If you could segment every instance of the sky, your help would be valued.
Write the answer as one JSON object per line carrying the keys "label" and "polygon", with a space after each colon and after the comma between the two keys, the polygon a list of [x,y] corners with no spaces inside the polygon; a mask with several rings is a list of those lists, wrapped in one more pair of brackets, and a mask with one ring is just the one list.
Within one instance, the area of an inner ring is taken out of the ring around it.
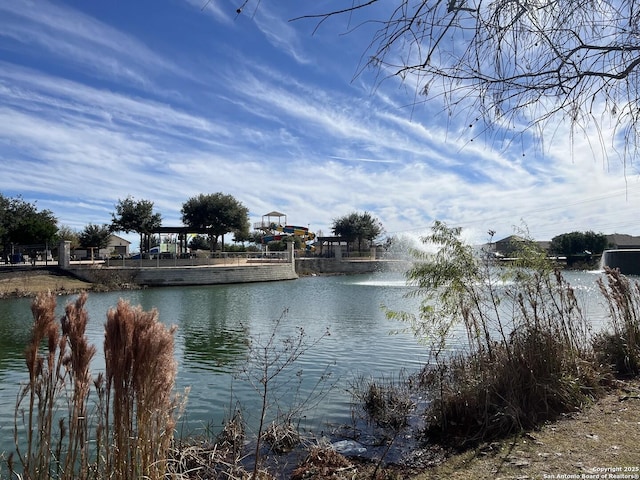
{"label": "sky", "polygon": [[[428,234],[435,219],[461,228],[469,241],[484,242],[492,229],[495,241],[526,229],[536,241],[575,231],[640,235],[636,206],[640,197],[640,179],[636,170],[610,149],[604,157],[594,132],[572,137],[561,124],[545,133],[543,142],[526,135],[513,140],[498,126],[484,136],[464,114],[448,115],[439,101],[416,102],[415,86],[376,71],[362,66],[375,28],[345,14],[318,24],[317,20],[295,18],[344,5],[336,0],[305,2],[299,0],[249,1],[240,14],[236,11],[243,0],[137,0],[133,2],[0,0],[0,193],[6,197],[18,196],[54,213],[60,224],[81,232],[87,224],[109,224],[117,202],[128,197],[152,201],[165,226],[180,226],[182,205],[191,197],[219,192],[233,196],[248,209],[252,225],[274,210],[284,213],[288,224],[306,226],[318,234],[331,235],[332,221],[353,212],[368,212],[380,220],[387,236],[419,237]],[[367,11],[369,17],[384,16],[383,5]],[[126,237],[137,245],[136,233]]]}

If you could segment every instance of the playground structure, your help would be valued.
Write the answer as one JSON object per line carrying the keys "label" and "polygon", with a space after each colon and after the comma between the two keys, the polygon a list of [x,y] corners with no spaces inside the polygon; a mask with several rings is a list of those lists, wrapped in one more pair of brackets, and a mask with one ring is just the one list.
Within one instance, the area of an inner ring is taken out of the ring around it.
{"label": "playground structure", "polygon": [[262,216],[262,222],[254,224],[254,228],[263,232],[262,243],[265,245],[272,241],[282,240],[284,238],[293,236],[298,237],[305,243],[307,250],[313,250],[312,244],[315,238],[315,234],[309,231],[309,227],[287,225],[286,215],[277,211],[273,211]]}

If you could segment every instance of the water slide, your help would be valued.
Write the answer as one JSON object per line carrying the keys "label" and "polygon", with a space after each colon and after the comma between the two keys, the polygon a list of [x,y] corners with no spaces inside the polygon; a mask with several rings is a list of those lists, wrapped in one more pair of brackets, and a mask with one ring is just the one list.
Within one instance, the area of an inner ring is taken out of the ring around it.
{"label": "water slide", "polygon": [[[286,234],[285,236],[292,235],[302,237],[303,241],[307,242],[312,240],[315,238],[315,234],[309,231],[307,227],[287,225],[283,226],[281,225],[271,224],[271,230],[279,232]],[[274,234],[263,237],[263,243],[267,243],[273,241],[280,240],[283,238],[283,235]]]}

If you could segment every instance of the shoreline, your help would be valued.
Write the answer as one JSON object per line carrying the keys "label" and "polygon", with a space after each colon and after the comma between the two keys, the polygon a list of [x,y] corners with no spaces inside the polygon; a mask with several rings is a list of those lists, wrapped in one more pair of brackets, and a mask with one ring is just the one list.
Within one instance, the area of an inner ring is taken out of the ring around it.
{"label": "shoreline", "polygon": [[0,270],[0,299],[25,298],[33,298],[39,293],[50,291],[56,295],[77,294],[83,291],[91,292],[99,291],[103,292],[111,290],[108,286],[84,281],[64,272],[57,267],[20,267]]}
{"label": "shoreline", "polygon": [[[386,465],[379,469],[395,476],[384,477],[420,480],[432,480],[443,478],[462,480],[480,479],[549,478],[569,478],[561,475],[593,475],[597,468],[620,468],[640,466],[640,452],[636,449],[640,441],[640,381],[636,379],[614,381],[614,387],[602,397],[580,410],[548,423],[534,431],[522,432],[504,439],[461,452],[441,452],[435,444],[415,452],[407,452],[407,460],[413,459],[416,464]],[[125,286],[108,286],[80,280],[53,266],[48,268],[36,267],[0,270],[0,299],[32,297],[43,291],[51,291],[59,295],[73,295],[83,291],[125,290]],[[371,470],[376,464],[356,458],[347,458],[353,466],[350,472]],[[341,477],[327,475],[319,478],[336,479]],[[352,478],[370,478],[366,475]]]}
{"label": "shoreline", "polygon": [[[77,294],[83,291],[92,292],[104,292],[147,288],[144,286],[136,285],[129,282],[118,284],[120,283],[92,282],[78,278],[70,272],[64,270],[54,264],[51,265],[18,265],[7,267],[0,267],[0,299],[23,298],[34,298],[38,293],[50,291],[57,295]],[[349,275],[361,272],[341,271],[314,271],[306,269],[296,274],[301,278],[317,276],[334,276]]]}

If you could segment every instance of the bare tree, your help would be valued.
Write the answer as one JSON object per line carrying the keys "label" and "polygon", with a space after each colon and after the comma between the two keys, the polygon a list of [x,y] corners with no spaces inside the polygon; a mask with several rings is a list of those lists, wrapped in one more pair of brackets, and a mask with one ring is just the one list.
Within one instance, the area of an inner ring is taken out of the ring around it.
{"label": "bare tree", "polygon": [[448,115],[463,107],[472,125],[482,121],[486,127],[498,125],[519,133],[544,128],[549,121],[567,121],[572,134],[589,130],[591,135],[596,131],[600,147],[606,155],[606,136],[611,135],[613,148],[620,148],[627,160],[637,151],[639,130],[638,85],[640,58],[640,6],[632,0],[430,0],[355,0],[343,9],[297,17],[317,21],[316,30],[332,17],[348,16],[353,29],[374,25],[375,32],[366,50],[360,70],[373,66],[381,80],[397,77],[416,90],[416,103],[437,98],[443,101]]}

